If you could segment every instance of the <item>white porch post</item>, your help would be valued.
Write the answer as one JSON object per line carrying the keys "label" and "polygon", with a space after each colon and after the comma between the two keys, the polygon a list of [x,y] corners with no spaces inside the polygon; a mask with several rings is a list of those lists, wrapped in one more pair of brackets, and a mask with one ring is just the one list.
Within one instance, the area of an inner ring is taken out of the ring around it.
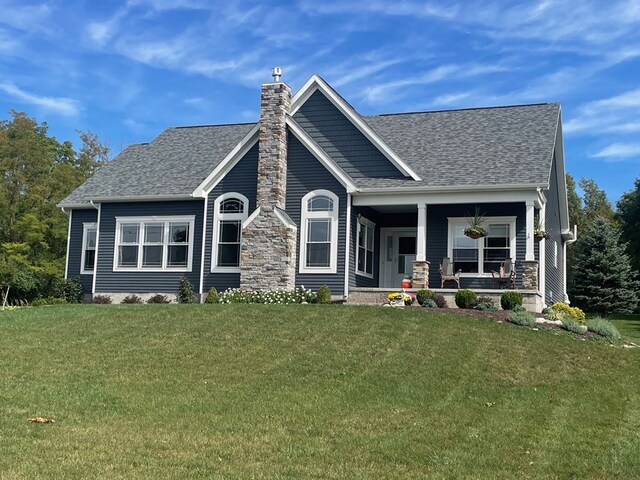
{"label": "white porch post", "polygon": [[417,237],[416,242],[417,242],[416,251],[416,261],[420,261],[422,262],[426,261],[426,234],[427,206],[423,203],[419,203],[418,206]]}
{"label": "white porch post", "polygon": [[[542,295],[542,301],[545,308],[546,306],[547,297],[546,286],[546,244],[547,240],[543,238],[539,243],[539,288]],[[546,231],[546,204],[545,202],[539,212],[540,218],[540,224],[542,229]]]}
{"label": "white porch post", "polygon": [[534,201],[526,201],[526,238],[525,261],[535,261],[534,248]]}

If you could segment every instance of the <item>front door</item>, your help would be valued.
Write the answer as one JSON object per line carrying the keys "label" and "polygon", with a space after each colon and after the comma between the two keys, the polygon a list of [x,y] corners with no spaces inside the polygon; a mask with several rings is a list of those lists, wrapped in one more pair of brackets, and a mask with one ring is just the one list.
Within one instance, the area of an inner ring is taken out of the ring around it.
{"label": "front door", "polygon": [[381,287],[395,287],[400,288],[403,277],[407,274],[412,275],[412,264],[416,257],[416,229],[410,229],[402,230],[394,229],[381,229],[383,248],[382,254],[380,258],[381,263],[380,268],[381,274]]}

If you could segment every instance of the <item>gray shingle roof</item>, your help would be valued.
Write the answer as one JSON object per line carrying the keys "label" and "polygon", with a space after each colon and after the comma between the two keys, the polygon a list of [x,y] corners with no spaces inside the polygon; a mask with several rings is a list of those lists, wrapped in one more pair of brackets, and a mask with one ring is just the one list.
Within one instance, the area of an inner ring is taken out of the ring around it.
{"label": "gray shingle roof", "polygon": [[[359,188],[464,186],[526,184],[539,185],[548,183],[560,107],[557,103],[444,111],[364,116],[365,120],[402,160],[421,177],[422,181],[376,178],[364,178],[353,181]],[[194,127],[169,128],[149,144],[133,145],[122,151],[117,157],[61,202],[60,206],[74,206],[86,204],[93,198],[189,195],[212,171],[250,130],[256,124],[237,124]]]}
{"label": "gray shingle roof", "polygon": [[61,202],[59,206],[74,206],[88,204],[91,199],[106,197],[127,197],[189,195],[200,184],[250,130],[256,124],[237,124],[194,127],[168,128],[149,144],[140,144],[129,146],[98,172]]}

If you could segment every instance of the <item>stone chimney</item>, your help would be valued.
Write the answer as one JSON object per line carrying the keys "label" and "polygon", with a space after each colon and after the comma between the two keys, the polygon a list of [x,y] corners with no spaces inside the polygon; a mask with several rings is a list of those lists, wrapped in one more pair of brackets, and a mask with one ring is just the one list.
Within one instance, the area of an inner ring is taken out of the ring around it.
{"label": "stone chimney", "polygon": [[274,82],[261,85],[261,108],[259,138],[259,151],[257,181],[257,206],[259,213],[243,228],[240,264],[241,269],[240,288],[248,290],[295,289],[295,277],[297,228],[285,212],[287,165],[287,133],[286,118],[290,111],[291,89],[280,80],[281,71],[277,66],[273,71]]}

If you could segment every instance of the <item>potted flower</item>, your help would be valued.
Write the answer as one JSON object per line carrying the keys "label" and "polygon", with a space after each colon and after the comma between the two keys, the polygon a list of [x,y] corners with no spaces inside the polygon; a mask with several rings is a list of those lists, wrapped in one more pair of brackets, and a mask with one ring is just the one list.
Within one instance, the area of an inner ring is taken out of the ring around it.
{"label": "potted flower", "polygon": [[465,228],[464,233],[467,236],[473,239],[478,239],[484,237],[488,235],[488,233],[484,226],[485,217],[480,212],[479,208],[476,208],[475,215],[471,218],[467,217],[467,222],[469,223],[469,227]]}
{"label": "potted flower", "polygon": [[534,240],[538,242],[542,240],[543,239],[549,239],[550,237],[550,233],[543,228],[541,224],[539,219],[536,219],[534,227]]}

